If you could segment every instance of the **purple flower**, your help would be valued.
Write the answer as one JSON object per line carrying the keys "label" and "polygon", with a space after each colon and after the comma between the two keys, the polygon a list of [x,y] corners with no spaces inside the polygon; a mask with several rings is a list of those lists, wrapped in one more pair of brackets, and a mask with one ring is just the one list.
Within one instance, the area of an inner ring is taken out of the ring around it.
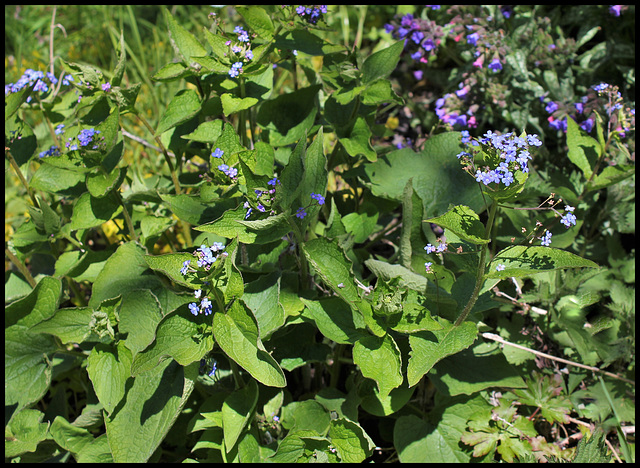
{"label": "purple flower", "polygon": [[479,37],[478,33],[473,33],[467,36],[467,42],[472,45],[475,46],[476,46],[478,39],[479,41]]}
{"label": "purple flower", "polygon": [[546,111],[550,114],[551,114],[557,110],[558,109],[558,105],[553,101],[550,101],[545,108]]}
{"label": "purple flower", "polygon": [[497,73],[499,71],[503,68],[501,63],[499,59],[495,58],[497,59],[493,59],[493,60],[488,66],[489,69],[493,70],[494,73]]}
{"label": "purple flower", "polygon": [[311,198],[317,200],[319,205],[323,205],[325,201],[325,198],[320,194],[311,193]]}
{"label": "purple flower", "polygon": [[104,84],[103,83],[101,87],[104,92],[109,92],[111,88],[111,84],[108,82]]}
{"label": "purple flower", "polygon": [[589,133],[592,131],[594,123],[593,119],[587,119],[587,120],[583,122],[580,126],[582,129]]}

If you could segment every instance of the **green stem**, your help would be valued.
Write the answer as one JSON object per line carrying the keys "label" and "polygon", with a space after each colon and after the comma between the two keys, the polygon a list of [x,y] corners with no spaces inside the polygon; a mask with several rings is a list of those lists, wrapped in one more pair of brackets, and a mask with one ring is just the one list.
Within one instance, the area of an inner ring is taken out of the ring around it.
{"label": "green stem", "polygon": [[[154,130],[144,117],[143,117],[134,109],[133,113],[140,122],[150,131],[163,154],[170,171],[172,180],[176,191],[176,195],[181,195],[182,193],[181,187],[178,178],[178,176],[175,170],[172,162],[167,150],[163,144],[159,136],[156,136]],[[191,228],[190,224],[185,221],[181,220],[182,229],[185,240],[185,244],[189,246],[192,245]]]}
{"label": "green stem", "polygon": [[302,283],[305,290],[309,287],[309,266],[307,262],[307,258],[302,250],[302,245],[304,242],[304,238],[300,229],[292,217],[289,217],[288,220],[292,230],[293,230],[293,234],[296,239],[296,244],[298,244],[298,257],[300,260],[300,271],[302,278]]}
{"label": "green stem", "polygon": [[18,269],[21,272],[32,288],[35,288],[37,283],[26,266],[7,248],[5,250],[5,254],[9,259]]}
{"label": "green stem", "polygon": [[229,359],[229,361],[233,376],[236,388],[237,389],[244,388],[245,384],[239,371],[237,364],[231,359]]}
{"label": "green stem", "polygon": [[[468,316],[478,298],[480,290],[484,282],[485,263],[488,250],[488,246],[484,244],[481,248],[478,269],[475,286],[471,296],[464,309],[456,321],[454,326],[459,326]],[[491,234],[492,227],[494,222],[497,210],[497,203],[493,202],[490,207],[489,216],[485,231],[485,238],[489,239]]]}
{"label": "green stem", "polygon": [[39,205],[34,195],[33,191],[32,191],[19,166],[12,155],[10,151],[6,151],[5,153],[9,160],[10,164],[13,168],[21,183],[26,190],[31,200],[34,207],[38,207]]}
{"label": "green stem", "polygon": [[133,223],[123,199],[119,191],[116,190],[112,192],[116,198],[118,203],[122,206],[123,210],[123,214],[129,231],[130,232],[130,236],[133,240],[138,241],[138,237],[135,231]]}
{"label": "green stem", "polygon": [[345,345],[341,344],[338,344],[335,349],[333,363],[331,367],[330,388],[336,388],[338,383],[341,365],[340,358],[343,353]]}

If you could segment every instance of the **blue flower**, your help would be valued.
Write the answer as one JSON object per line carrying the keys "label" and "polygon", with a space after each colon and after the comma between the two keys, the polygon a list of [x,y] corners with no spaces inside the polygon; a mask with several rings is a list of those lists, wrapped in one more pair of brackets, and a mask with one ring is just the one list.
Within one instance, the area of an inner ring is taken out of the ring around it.
{"label": "blue flower", "polygon": [[186,275],[190,262],[190,260],[187,260],[183,262],[183,265],[181,269],[180,268],[180,272],[182,275]]}
{"label": "blue flower", "polygon": [[198,305],[194,302],[195,303],[189,303],[188,308],[189,306],[189,309],[194,316],[197,316],[199,313],[199,309]]}
{"label": "blue flower", "polygon": [[303,219],[307,214],[304,208],[302,207],[300,207],[297,211],[295,215],[297,217],[301,219]]}
{"label": "blue flower", "polygon": [[323,205],[325,201],[325,199],[322,195],[313,193],[311,193],[311,198],[317,200],[319,205]]}
{"label": "blue flower", "polygon": [[219,148],[216,148],[214,152],[211,153],[211,156],[216,158],[220,158],[224,155],[224,151]]}
{"label": "blue flower", "polygon": [[501,70],[503,68],[501,63],[499,59],[494,59],[488,66],[489,69],[493,70],[494,73],[496,73]]}
{"label": "blue flower", "polygon": [[478,33],[473,33],[467,36],[467,42],[472,45],[474,46],[476,45],[478,40],[479,40],[479,36]]}
{"label": "blue flower", "polygon": [[212,312],[212,304],[210,300],[206,297],[202,300],[201,305],[201,307],[203,311],[205,316],[211,314]]}
{"label": "blue flower", "polygon": [[551,232],[547,230],[545,234],[541,239],[540,237],[541,243],[541,245],[545,246],[549,246],[551,242],[552,233]]}

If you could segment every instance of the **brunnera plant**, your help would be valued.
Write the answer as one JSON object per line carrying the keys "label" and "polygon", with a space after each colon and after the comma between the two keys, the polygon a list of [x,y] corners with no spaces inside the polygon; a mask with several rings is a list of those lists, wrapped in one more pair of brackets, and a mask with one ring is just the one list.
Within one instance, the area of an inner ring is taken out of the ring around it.
{"label": "brunnera plant", "polygon": [[[165,8],[166,34],[177,57],[150,76],[157,86],[182,83],[154,123],[137,102],[143,85],[125,80],[128,59],[124,32],[120,34],[115,69],[106,71],[84,63],[60,60],[60,75],[29,70],[19,81],[5,88],[5,155],[28,197],[28,216],[7,241],[5,252],[17,272],[7,284],[12,301],[5,308],[6,458],[25,460],[72,456],[77,461],[147,462],[172,460],[262,462],[360,462],[370,459],[385,438],[399,461],[423,460],[409,446],[415,443],[427,450],[436,442],[468,447],[441,460],[462,461],[499,454],[504,459],[573,459],[575,451],[559,451],[534,424],[538,411],[547,425],[568,424],[573,405],[557,376],[527,376],[495,342],[484,317],[499,306],[495,292],[503,279],[516,282],[532,275],[588,275],[600,265],[565,249],[551,247],[552,237],[580,227],[579,209],[552,196],[535,208],[538,219],[508,243],[496,231],[499,219],[523,209],[519,198],[530,183],[530,169],[543,142],[536,134],[447,132],[429,138],[420,153],[407,148],[381,155],[371,141],[387,134],[376,122],[380,107],[405,103],[389,80],[403,52],[403,41],[393,41],[368,54],[326,40],[327,6],[288,6],[271,10],[254,6],[235,8],[244,24],[228,24],[217,13],[209,16],[210,24],[194,36]],[[581,170],[589,191],[604,189],[633,175],[630,166],[602,167],[606,147],[569,123],[567,138],[573,163]],[[150,178],[123,158],[129,145],[142,142],[163,164]],[[124,240],[111,244],[100,226],[115,221]],[[436,386],[439,395],[431,413],[416,407]],[[595,436],[577,450],[601,455],[601,439]],[[459,418],[447,435],[437,424]],[[153,138],[132,134],[131,121]],[[66,393],[74,395],[74,406],[64,401]]]}

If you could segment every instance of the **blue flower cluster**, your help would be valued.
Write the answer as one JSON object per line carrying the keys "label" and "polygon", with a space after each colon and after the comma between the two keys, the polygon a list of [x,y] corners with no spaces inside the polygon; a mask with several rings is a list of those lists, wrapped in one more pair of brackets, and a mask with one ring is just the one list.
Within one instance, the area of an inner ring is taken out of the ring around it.
{"label": "blue flower cluster", "polygon": [[[269,208],[273,202],[275,198],[276,186],[281,183],[277,177],[274,177],[266,183],[273,188],[268,190],[264,190],[255,189],[254,193],[255,193],[257,201],[256,202],[256,209],[261,212],[266,212],[267,210],[265,203]],[[252,214],[253,210],[249,201],[245,201],[244,207],[247,211],[245,217],[246,220]],[[275,214],[274,210],[270,210],[271,215]]]}
{"label": "blue flower cluster", "polygon": [[565,225],[566,229],[574,225],[576,225],[577,219],[573,212],[575,208],[568,205],[566,205],[565,208],[566,213],[562,216],[561,221],[561,223]]}
{"label": "blue flower cluster", "polygon": [[43,151],[39,153],[39,158],[43,158],[53,156],[58,156],[60,155],[60,151],[58,147],[58,146],[53,145],[47,150]]}
{"label": "blue flower cluster", "polygon": [[314,5],[308,6],[301,5],[296,8],[296,12],[300,18],[312,24],[316,24],[320,20],[324,17],[322,16],[327,13],[327,5]]}
{"label": "blue flower cluster", "polygon": [[593,130],[597,114],[608,116],[616,134],[623,138],[635,125],[635,108],[625,107],[623,98],[617,87],[605,83],[601,83],[591,87],[588,93],[576,102],[570,101],[561,102],[557,101],[547,101],[544,110],[550,115],[547,119],[551,128],[565,132],[567,131],[567,119],[570,118],[579,123],[580,128],[589,133]]}
{"label": "blue flower cluster", "polygon": [[438,246],[433,246],[433,245],[429,243],[424,248],[427,254],[434,253],[434,252],[439,253],[441,253],[447,250],[448,246],[449,245],[445,242],[440,242]]}
{"label": "blue flower cluster", "polygon": [[[5,85],[5,96],[19,91],[28,86],[34,86],[33,92],[40,92],[45,93],[49,91],[49,86],[46,81],[48,81],[51,85],[55,85],[58,83],[58,79],[50,72],[45,73],[41,71],[35,71],[31,69],[27,69],[21,77],[16,82]],[[67,86],[74,80],[72,75],[65,75],[62,80],[62,84]],[[31,102],[31,96],[29,96],[26,102]]]}
{"label": "blue flower cluster", "polygon": [[[320,194],[311,193],[311,198],[317,201],[319,205],[323,205],[325,202],[325,198]],[[295,214],[295,216],[301,219],[303,219],[307,214],[306,210],[310,205],[306,207],[300,207]]]}
{"label": "blue flower cluster", "polygon": [[[226,164],[221,164],[217,166],[218,170],[219,170],[228,176],[233,179],[237,177],[238,173],[238,170]],[[219,148],[217,148],[211,153],[211,157],[214,158],[221,159],[225,152]]]}
{"label": "blue flower cluster", "polygon": [[[215,242],[209,247],[203,244],[192,253],[197,259],[197,266],[203,269],[208,272],[219,257],[226,257],[228,254],[224,250],[224,245],[218,242]],[[199,289],[194,292],[195,299],[201,299],[200,303],[192,302],[188,306],[192,314],[196,316],[200,314],[209,315],[212,313],[212,304],[210,299],[206,296],[202,297],[202,290]],[[185,260],[180,270],[181,275],[185,275],[191,271],[197,271],[191,265],[191,260]]]}
{"label": "blue flower cluster", "polygon": [[[77,137],[79,142],[81,146],[88,146],[93,140],[94,136],[101,133],[100,130],[95,130],[93,127],[88,129],[84,129],[79,133]],[[92,149],[97,149],[97,145],[93,145]]]}
{"label": "blue flower cluster", "polygon": [[[462,132],[462,142],[467,145],[476,146],[480,144],[487,146],[490,151],[496,151],[500,156],[501,161],[495,169],[477,170],[475,174],[476,181],[481,182],[485,185],[493,183],[499,184],[501,182],[508,187],[515,180],[512,171],[519,170],[523,172],[528,172],[528,162],[531,158],[529,150],[529,146],[541,146],[542,144],[537,135],[533,134],[522,137],[517,137],[514,133],[510,132],[503,135],[499,135],[489,130],[484,136],[477,141],[471,139],[468,131]],[[463,157],[470,159],[471,155],[468,151],[464,151],[457,155],[459,159]]]}
{"label": "blue flower cluster", "polygon": [[254,55],[250,48],[251,46],[248,32],[244,30],[242,26],[236,26],[233,32],[237,34],[237,43],[232,45],[231,39],[224,44],[230,46],[232,52],[237,59],[242,59],[233,63],[228,73],[230,77],[234,78],[239,76],[243,71],[243,67],[245,64],[242,60],[251,61],[254,57]]}
{"label": "blue flower cluster", "polygon": [[[396,18],[390,23],[385,24],[384,28],[386,32],[391,34],[394,39],[404,39],[404,47],[409,53],[412,59],[416,62],[426,64],[429,58],[436,56],[438,46],[441,44],[444,33],[444,29],[436,24],[436,22],[425,19],[416,18],[411,14],[407,14],[398,19]],[[422,79],[423,71],[419,69],[414,71],[414,77],[418,80]]]}

